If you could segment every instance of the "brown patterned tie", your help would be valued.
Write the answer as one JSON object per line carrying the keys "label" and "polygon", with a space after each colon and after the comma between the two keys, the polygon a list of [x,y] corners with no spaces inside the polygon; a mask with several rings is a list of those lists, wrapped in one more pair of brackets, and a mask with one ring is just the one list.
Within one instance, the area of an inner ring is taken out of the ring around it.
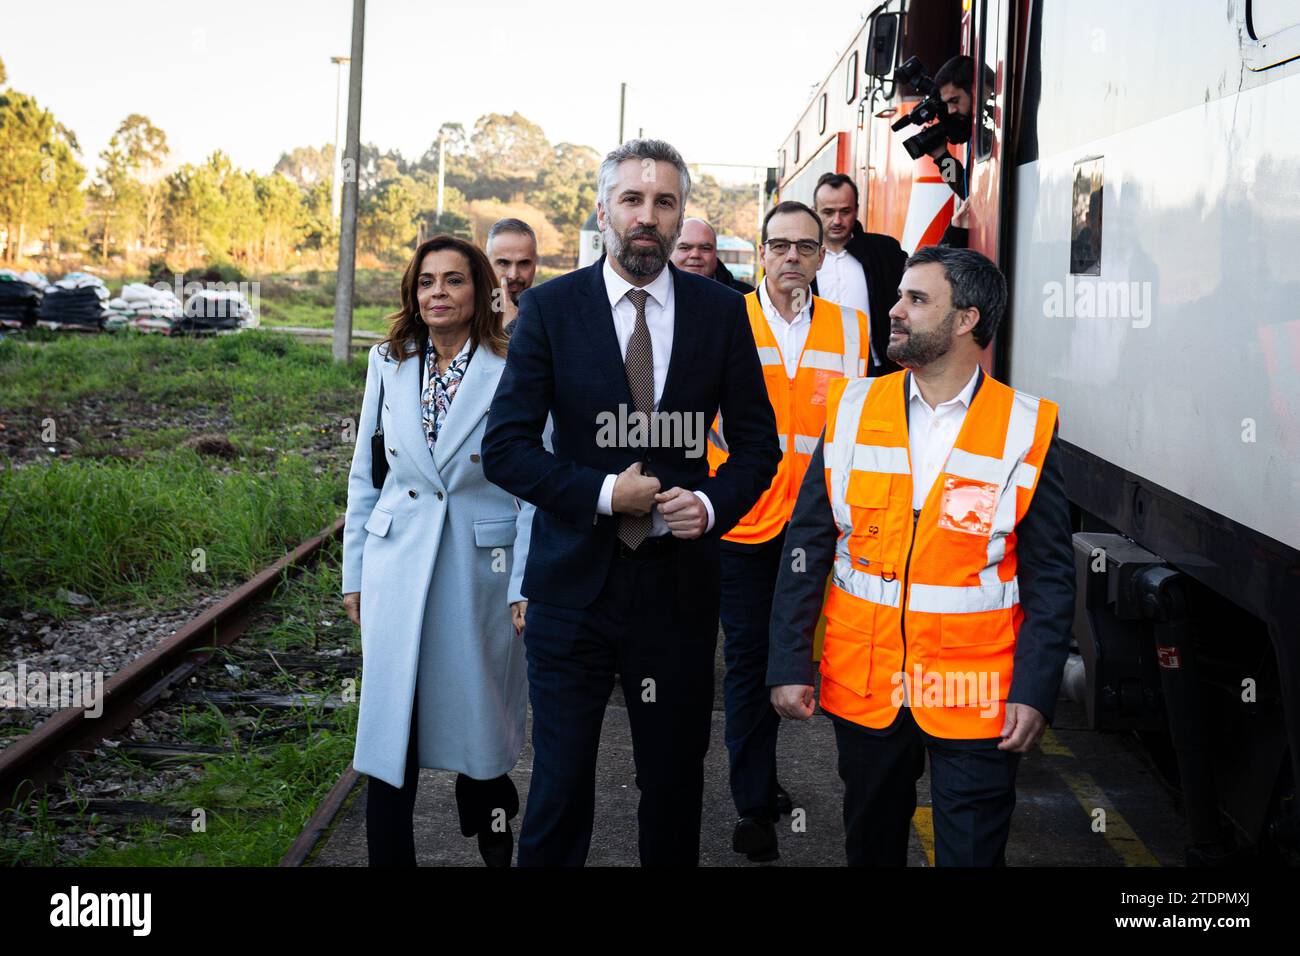
{"label": "brown patterned tie", "polygon": [[[652,344],[645,313],[645,308],[649,295],[644,289],[631,289],[626,295],[636,308],[635,325],[625,353],[625,368],[636,411],[646,415],[648,420],[654,409],[654,377]],[[618,527],[618,538],[628,547],[634,550],[648,537],[653,525],[651,513],[644,515],[620,515]]]}

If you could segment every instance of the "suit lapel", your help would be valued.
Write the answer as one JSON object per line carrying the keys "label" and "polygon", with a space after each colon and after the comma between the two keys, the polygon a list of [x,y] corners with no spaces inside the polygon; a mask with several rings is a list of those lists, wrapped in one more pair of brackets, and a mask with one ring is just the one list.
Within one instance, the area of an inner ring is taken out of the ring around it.
{"label": "suit lapel", "polygon": [[487,347],[479,347],[475,351],[448,410],[434,448],[433,463],[440,472],[487,412],[505,363],[504,359],[498,356]]}
{"label": "suit lapel", "polygon": [[395,359],[386,359],[381,369],[385,384],[384,411],[385,444],[389,448],[409,457],[420,472],[436,485],[441,486],[442,482],[436,469],[425,438],[420,405],[420,382],[422,357],[418,351],[411,354],[399,367]]}
{"label": "suit lapel", "polygon": [[615,402],[622,402],[630,409],[634,408],[634,400],[628,383],[624,357],[620,351],[612,312],[603,276],[604,256],[591,267],[592,278],[585,288],[585,301],[581,308],[583,319],[592,348],[595,368],[606,375],[610,387],[614,390]]}
{"label": "suit lapel", "polygon": [[694,324],[685,317],[695,314],[695,300],[690,286],[679,281],[680,271],[670,263],[667,267],[670,271],[673,285],[674,323],[673,342],[663,391],[658,406],[660,410],[668,410],[675,386],[681,374],[680,367],[685,361],[685,357],[692,354],[690,343],[686,340],[694,331]]}

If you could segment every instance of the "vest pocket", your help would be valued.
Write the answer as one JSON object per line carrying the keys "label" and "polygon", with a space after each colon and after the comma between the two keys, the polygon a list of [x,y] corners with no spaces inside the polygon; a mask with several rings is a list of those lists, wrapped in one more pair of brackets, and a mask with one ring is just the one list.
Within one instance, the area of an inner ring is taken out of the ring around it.
{"label": "vest pocket", "polygon": [[[820,671],[824,677],[864,697],[868,696],[870,683],[873,645],[872,636],[874,608],[869,605],[859,608],[838,608],[833,600],[828,602],[824,611],[827,621],[820,666]],[[849,616],[856,620],[848,621]]]}
{"label": "vest pocket", "polygon": [[1005,700],[1009,689],[1014,657],[1015,635],[1013,628],[1014,609],[1008,608],[975,613],[939,615],[940,646],[938,658],[938,669],[946,673],[973,675],[982,696],[992,700]]}
{"label": "vest pocket", "polygon": [[854,569],[877,573],[881,570],[892,475],[882,473],[853,471],[850,476],[846,499],[853,513],[854,524],[848,543]]}

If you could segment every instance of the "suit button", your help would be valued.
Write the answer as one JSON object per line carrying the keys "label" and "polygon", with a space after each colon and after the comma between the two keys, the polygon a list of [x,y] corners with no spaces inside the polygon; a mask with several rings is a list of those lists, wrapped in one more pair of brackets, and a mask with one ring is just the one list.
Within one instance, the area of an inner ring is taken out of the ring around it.
{"label": "suit button", "polygon": [[443,492],[439,491],[435,493],[437,498],[440,501],[444,499],[444,495]]}
{"label": "suit button", "polygon": [[470,461],[474,463],[478,463],[481,459],[479,454],[475,453],[470,455]]}
{"label": "suit button", "polygon": [[414,499],[418,497],[418,491],[412,489],[407,492],[410,498]]}

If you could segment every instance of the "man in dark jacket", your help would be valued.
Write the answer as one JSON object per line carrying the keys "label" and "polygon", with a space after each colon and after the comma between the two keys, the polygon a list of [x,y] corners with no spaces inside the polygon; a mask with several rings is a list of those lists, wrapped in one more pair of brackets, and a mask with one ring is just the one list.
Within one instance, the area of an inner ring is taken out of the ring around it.
{"label": "man in dark jacket", "polygon": [[811,288],[812,295],[867,313],[870,320],[872,349],[868,375],[877,376],[898,370],[899,366],[888,358],[882,346],[889,341],[889,311],[898,299],[897,292],[907,257],[897,240],[890,236],[865,232],[857,218],[859,199],[857,186],[848,175],[828,172],[819,179],[814,192],[814,207],[824,226],[826,255]]}
{"label": "man in dark jacket", "polygon": [[735,278],[717,256],[717,233],[708,222],[699,218],[692,217],[684,221],[682,231],[671,257],[673,264],[685,271],[712,278],[743,295],[754,291],[754,287]]}

